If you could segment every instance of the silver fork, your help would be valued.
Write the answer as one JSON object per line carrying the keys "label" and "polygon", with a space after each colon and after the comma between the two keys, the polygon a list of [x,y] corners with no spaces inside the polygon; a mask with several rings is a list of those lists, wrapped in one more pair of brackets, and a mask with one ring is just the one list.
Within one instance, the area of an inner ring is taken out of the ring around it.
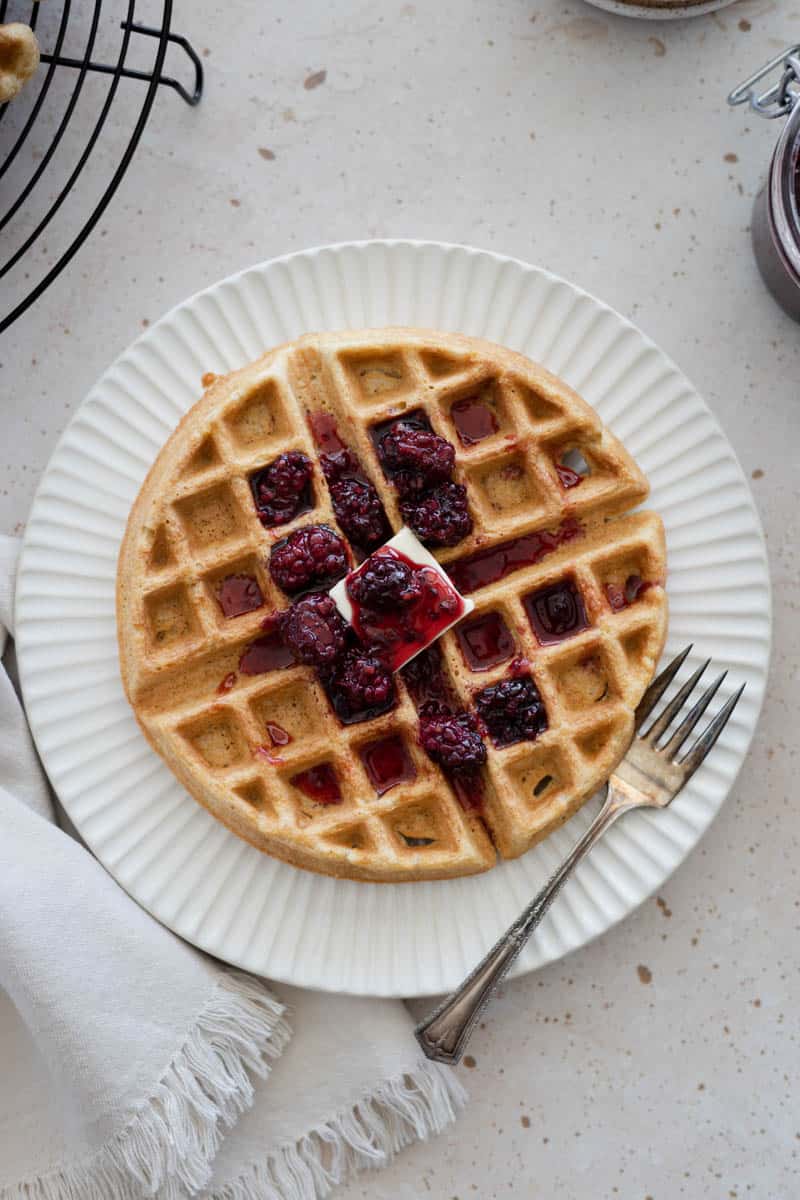
{"label": "silver fork", "polygon": [[557,871],[474,970],[467,977],[459,988],[415,1028],[416,1037],[428,1058],[451,1064],[459,1061],[477,1019],[573,870],[617,819],[634,808],[666,808],[704,760],[720,736],[744,689],[744,683],[727,701],[687,753],[679,758],[679,753],[728,673],[720,674],[688,711],[666,742],[661,743],[712,660],[707,659],[682,686],[644,733],[640,731],[693,648],[689,645],[650,683],[635,712],[635,735],[624,758],[608,781],[606,798],[600,812]]}

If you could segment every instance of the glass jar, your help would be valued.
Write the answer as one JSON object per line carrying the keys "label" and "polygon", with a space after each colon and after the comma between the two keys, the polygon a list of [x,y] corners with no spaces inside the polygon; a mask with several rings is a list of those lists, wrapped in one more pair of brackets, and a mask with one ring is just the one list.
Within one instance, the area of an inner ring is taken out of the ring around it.
{"label": "glass jar", "polygon": [[[774,151],[765,184],[755,199],[752,220],[752,239],[755,256],[764,281],[776,300],[792,318],[800,322],[800,43],[781,53],[735,89],[727,99],[731,105],[746,103],[761,116],[772,119],[788,117]],[[779,72],[779,79],[759,94],[755,85],[774,72]]]}

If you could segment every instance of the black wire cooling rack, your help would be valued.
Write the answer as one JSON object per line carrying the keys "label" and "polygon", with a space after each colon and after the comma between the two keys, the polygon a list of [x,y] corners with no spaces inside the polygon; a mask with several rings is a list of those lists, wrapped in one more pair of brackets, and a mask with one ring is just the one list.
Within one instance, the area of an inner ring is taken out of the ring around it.
{"label": "black wire cooling rack", "polygon": [[[202,61],[187,39],[171,32],[173,0],[161,0],[161,11],[147,21],[137,20],[137,0],[76,0],[35,2],[0,0],[0,23],[10,20],[26,21],[38,34],[41,50],[40,71],[15,100],[0,106],[0,332],[6,329],[36,301],[73,258],[101,218],[133,158],[159,88],[170,88],[192,107],[200,101],[203,87]],[[116,128],[110,145],[103,143],[100,190],[96,185],[98,170],[96,162],[93,186],[86,189],[86,204],[81,203],[83,171],[108,129],[107,120],[124,82],[124,89],[139,89],[134,100],[128,95],[122,132]],[[189,88],[163,71],[169,47],[176,47],[187,56],[194,76]],[[108,77],[104,91],[86,81]],[[14,106],[19,106],[16,119],[8,117]]]}

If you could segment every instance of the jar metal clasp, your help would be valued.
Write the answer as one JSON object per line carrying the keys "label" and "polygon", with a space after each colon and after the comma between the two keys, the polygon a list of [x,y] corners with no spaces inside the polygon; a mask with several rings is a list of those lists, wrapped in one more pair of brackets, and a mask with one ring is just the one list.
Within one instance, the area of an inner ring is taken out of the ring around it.
{"label": "jar metal clasp", "polygon": [[[765,64],[734,89],[726,99],[732,107],[748,102],[751,109],[763,117],[771,119],[787,116],[800,100],[800,42],[786,49]],[[779,78],[761,93],[755,85],[776,71],[780,72]]]}

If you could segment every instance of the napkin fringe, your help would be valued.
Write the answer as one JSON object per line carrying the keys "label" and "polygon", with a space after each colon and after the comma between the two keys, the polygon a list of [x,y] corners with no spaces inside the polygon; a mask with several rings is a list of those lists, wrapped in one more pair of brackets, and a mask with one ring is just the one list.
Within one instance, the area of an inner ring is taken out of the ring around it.
{"label": "napkin fringe", "polygon": [[208,1200],[324,1200],[333,1189],[362,1169],[383,1167],[406,1145],[439,1133],[452,1122],[467,1100],[467,1094],[451,1070],[422,1058],[413,1071],[384,1081],[351,1108],[340,1112],[315,1128],[298,1142],[284,1146],[262,1163],[252,1165],[245,1173],[210,1196]]}
{"label": "napkin fringe", "polygon": [[180,1200],[206,1186],[211,1174],[211,1166],[222,1137],[220,1126],[231,1127],[239,1114],[251,1107],[255,1094],[250,1074],[265,1078],[270,1074],[271,1062],[281,1054],[292,1033],[284,1017],[284,1008],[260,983],[238,972],[228,972],[221,977],[211,997],[151,1095],[121,1133],[86,1162],[1,1189],[0,1200],[142,1200],[143,1196],[166,1200]]}

